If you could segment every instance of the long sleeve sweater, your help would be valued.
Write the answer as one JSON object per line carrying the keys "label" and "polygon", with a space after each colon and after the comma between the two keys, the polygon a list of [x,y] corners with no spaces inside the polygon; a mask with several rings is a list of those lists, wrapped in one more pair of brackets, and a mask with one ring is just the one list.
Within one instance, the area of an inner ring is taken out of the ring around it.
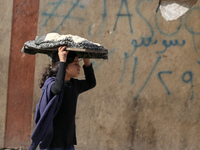
{"label": "long sleeve sweater", "polygon": [[53,95],[56,95],[62,92],[64,93],[63,100],[60,108],[53,121],[53,137],[50,146],[52,148],[59,147],[66,148],[77,144],[76,140],[75,119],[76,111],[77,99],[79,94],[92,88],[96,85],[96,82],[93,69],[91,65],[87,67],[83,66],[85,75],[85,80],[81,80],[73,79],[73,78],[69,81],[64,81],[65,73],[66,68],[65,63],[60,63],[59,70],[56,79],[54,83],[51,87],[51,91]]}
{"label": "long sleeve sweater", "polygon": [[44,149],[50,147],[68,147],[76,144],[75,123],[76,106],[78,95],[83,92],[92,88],[96,85],[96,82],[92,65],[88,67],[83,66],[86,80],[71,79],[70,81],[66,82],[64,79],[66,67],[65,63],[61,63],[56,77],[51,77],[46,80],[44,85],[42,89],[41,98],[39,102],[36,107],[36,111],[35,120],[36,126],[34,131],[31,137],[32,143],[29,150],[35,150],[38,145],[40,145],[40,149]]}

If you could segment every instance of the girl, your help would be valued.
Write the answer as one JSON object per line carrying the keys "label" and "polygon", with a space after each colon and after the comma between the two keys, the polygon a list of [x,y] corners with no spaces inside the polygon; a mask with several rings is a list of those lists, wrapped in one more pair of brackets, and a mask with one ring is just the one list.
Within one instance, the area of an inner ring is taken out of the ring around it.
{"label": "girl", "polygon": [[32,143],[29,150],[35,150],[39,143],[40,149],[51,150],[75,150],[74,145],[77,144],[76,140],[75,119],[77,99],[79,94],[92,88],[95,87],[96,83],[94,72],[91,63],[89,59],[83,59],[84,65],[85,80],[73,79],[80,74],[80,67],[78,57],[76,53],[71,51],[66,51],[66,46],[61,46],[58,50],[59,62],[54,64],[46,70],[44,74],[41,82],[40,87],[42,87],[42,93],[41,98],[36,108],[36,113],[35,120],[36,126],[34,131],[31,137],[32,139]]}

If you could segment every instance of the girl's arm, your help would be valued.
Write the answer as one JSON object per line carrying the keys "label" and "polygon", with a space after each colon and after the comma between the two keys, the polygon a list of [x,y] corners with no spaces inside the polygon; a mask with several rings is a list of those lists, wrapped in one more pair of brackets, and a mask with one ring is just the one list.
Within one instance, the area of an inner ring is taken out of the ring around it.
{"label": "girl's arm", "polygon": [[62,91],[64,87],[65,76],[66,68],[66,63],[68,51],[65,51],[66,47],[67,46],[61,46],[60,48],[59,46],[58,52],[59,60],[60,60],[59,64],[59,68],[57,73],[55,81],[52,85],[51,88],[51,92],[55,95],[56,95],[62,92]]}
{"label": "girl's arm", "polygon": [[90,59],[83,59],[84,63],[83,70],[84,68],[85,80],[79,80],[79,86],[78,84],[79,88],[79,93],[81,93],[90,89],[96,86],[96,80],[94,72],[92,65],[90,61]]}

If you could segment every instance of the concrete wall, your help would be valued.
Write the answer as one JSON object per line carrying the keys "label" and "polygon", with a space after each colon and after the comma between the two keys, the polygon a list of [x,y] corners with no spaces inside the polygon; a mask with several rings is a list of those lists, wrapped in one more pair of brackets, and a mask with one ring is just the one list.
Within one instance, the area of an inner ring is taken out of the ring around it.
{"label": "concrete wall", "polygon": [[[200,78],[200,46],[199,42],[200,38],[200,4],[199,0],[184,16],[176,20],[168,22],[162,17],[159,10],[156,14],[156,9],[158,5],[158,0],[139,0],[135,1],[127,0],[102,0],[98,1],[86,0],[58,1],[60,0],[41,0],[39,6],[39,17],[37,34],[41,35],[51,32],[57,32],[61,34],[71,34],[78,35],[94,42],[100,43],[109,50],[109,60],[92,60],[95,71],[97,82],[97,86],[93,89],[79,96],[76,121],[77,125],[77,135],[78,141],[77,150],[100,150],[104,149],[111,150],[131,149],[138,150],[165,150],[174,149],[178,150],[187,149],[187,150],[200,149],[200,123],[199,119],[200,113]],[[40,97],[40,90],[38,85],[42,70],[49,62],[49,58],[44,55],[36,55],[34,81],[33,106],[33,118],[36,104]],[[5,107],[6,97],[1,97],[2,106]],[[83,71],[80,78],[84,78]],[[32,131],[34,126],[32,118]],[[2,133],[5,129],[1,127]],[[4,125],[3,120],[0,124]],[[3,51],[0,51],[2,57]]]}
{"label": "concrete wall", "polygon": [[7,97],[8,77],[9,63],[10,45],[11,30],[12,18],[12,14],[13,2],[12,0],[8,1],[3,1],[1,0],[0,11],[0,54],[0,69],[1,67],[0,74],[0,81],[1,85],[0,86],[0,146],[1,148],[4,147],[5,126],[6,116],[6,111]]}

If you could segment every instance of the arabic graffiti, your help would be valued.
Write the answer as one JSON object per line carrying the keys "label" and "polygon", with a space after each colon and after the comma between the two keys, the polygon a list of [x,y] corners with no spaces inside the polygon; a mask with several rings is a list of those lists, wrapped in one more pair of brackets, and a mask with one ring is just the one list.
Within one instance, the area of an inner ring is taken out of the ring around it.
{"label": "arabic graffiti", "polygon": [[139,98],[140,94],[144,89],[149,81],[154,71],[162,57],[160,56],[159,56],[156,61],[152,69],[147,78],[147,79],[139,91],[137,95],[134,99],[135,100],[137,100]]}
{"label": "arabic graffiti", "polygon": [[135,57],[134,66],[132,78],[131,84],[134,84],[135,80],[136,68],[138,64],[138,57]]}
{"label": "arabic graffiti", "polygon": [[[194,97],[193,84],[193,72],[189,71],[188,71],[184,72],[184,73],[182,77],[183,82],[186,83],[190,83],[191,85],[191,99],[190,97],[191,101]],[[190,77],[187,77],[188,76]]]}
{"label": "arabic graffiti", "polygon": [[[138,48],[143,47],[147,47],[158,44],[161,41],[159,41],[155,38],[154,37],[154,32],[155,32],[152,27],[148,20],[144,17],[140,11],[139,7],[142,2],[144,2],[145,1],[140,1],[136,7],[137,13],[144,21],[146,24],[150,29],[150,36],[148,37],[140,37],[140,39],[133,39],[131,43],[132,47],[133,45],[133,50],[130,52],[132,53],[124,52],[124,54],[123,71],[119,80],[120,83],[123,82],[124,75],[126,71],[127,63],[130,59],[131,62],[133,60],[131,56],[136,52]],[[179,32],[183,24],[185,24],[185,25],[187,29],[191,34],[193,38],[194,48],[196,52],[197,53],[198,53],[194,36],[199,35],[200,33],[200,32],[194,32],[194,31],[191,26],[190,29],[187,24],[187,19],[183,23],[182,19],[180,19],[180,23],[173,33],[167,33],[161,30],[159,26],[157,15],[156,15],[155,19],[157,28],[156,29],[163,35],[167,37],[171,37],[173,36]],[[160,51],[156,50],[155,54],[162,54],[166,52],[168,48],[173,47],[178,47],[176,46],[182,47],[187,44],[185,39],[180,40],[176,39],[172,40],[162,40],[162,44],[165,48]],[[183,74],[182,79],[184,83],[190,83],[191,85],[191,100],[194,99],[194,91],[192,87],[193,87],[193,72],[189,71],[188,71]],[[158,57],[158,58],[154,66],[147,79],[142,86],[137,95],[135,98],[136,101],[138,99],[141,93],[148,83],[151,77],[151,76],[155,70],[155,68],[159,62],[162,57]],[[158,77],[160,81],[164,87],[168,95],[171,95],[171,91],[163,80],[161,75],[168,74],[170,75],[174,72],[170,71],[162,71],[158,73]],[[138,64],[138,57],[135,57],[135,60],[133,70],[133,74],[132,79],[130,83],[134,85],[136,70],[136,68]],[[194,8],[189,11],[188,14],[192,12],[194,10],[200,8]],[[185,78],[189,76],[189,80]],[[187,15],[186,15],[186,19],[189,16]],[[200,65],[200,61],[196,61],[199,63]]]}
{"label": "arabic graffiti", "polygon": [[[108,20],[110,16],[108,9],[108,7],[114,7],[107,4],[108,0],[101,0],[100,3],[102,3],[101,25],[96,34],[92,33],[92,26],[89,22],[87,33],[90,36],[99,36],[105,32],[103,32],[108,26],[113,29],[113,36],[119,28],[119,22],[123,20],[122,18],[126,18],[127,20],[124,24],[129,26],[130,30],[124,32],[128,34],[134,35],[135,30],[133,25],[134,17],[138,15],[141,20],[141,23],[147,27],[148,35],[135,38],[131,38],[128,44],[130,44],[131,48],[123,52],[123,58],[122,71],[119,80],[119,84],[123,82],[124,76],[127,71],[127,66],[129,61],[133,65],[132,70],[132,77],[130,83],[132,85],[136,84],[135,83],[136,72],[141,68],[138,68],[140,60],[140,56],[138,51],[143,48],[153,47],[154,46],[159,45],[159,50],[157,47],[154,51],[157,58],[147,78],[141,87],[135,99],[138,99],[142,92],[145,88],[152,76],[160,62],[164,60],[162,55],[166,53],[170,49],[180,48],[185,46],[189,43],[186,39],[182,38],[176,38],[176,36],[180,31],[181,29],[185,28],[187,32],[191,35],[191,39],[193,42],[193,48],[196,54],[200,57],[200,52],[197,40],[200,35],[200,30],[194,27],[193,24],[188,21],[193,13],[200,13],[200,7],[196,7],[192,8],[180,19],[176,20],[178,26],[173,26],[172,30],[166,31],[161,24],[160,15],[159,11],[157,11],[153,19],[149,20],[149,18],[144,16],[144,9],[142,9],[142,4],[152,3],[154,0],[139,0],[134,7],[130,5],[128,0],[120,0],[119,7],[115,8],[116,12],[114,18],[116,19],[113,25],[110,25]],[[80,17],[84,11],[88,5],[86,6],[80,4],[80,0],[66,1],[68,0],[56,0],[53,2],[46,3],[53,9],[49,12],[43,12],[41,16],[45,17],[42,27],[50,26],[49,21],[54,18],[59,18],[60,22],[52,32],[57,32],[64,24],[68,20],[77,20],[83,22],[88,21],[87,18]],[[165,70],[157,72],[157,76],[166,93],[170,96],[173,91],[171,91],[168,83],[163,80],[163,76],[170,76],[174,73],[170,70]],[[194,73],[191,71],[185,71],[182,76],[182,81],[187,84],[191,84],[191,99],[194,99],[193,80]],[[95,70],[100,68],[104,61],[98,62],[92,61]],[[58,13],[58,9],[63,5],[69,8],[66,12]],[[72,12],[76,9],[81,9],[80,14],[74,13],[78,16],[72,16]],[[118,49],[114,48],[109,51],[109,57],[113,55]],[[155,35],[155,33],[161,34],[164,39],[158,39]],[[200,60],[197,60],[197,63],[200,64]],[[154,26],[153,24],[152,21],[154,22]]]}
{"label": "arabic graffiti", "polygon": [[168,95],[171,95],[171,93],[163,80],[161,76],[163,74],[172,74],[172,71],[162,71],[158,73],[158,77],[166,90]]}
{"label": "arabic graffiti", "polygon": [[155,52],[158,54],[160,54],[166,52],[166,51],[169,47],[174,46],[174,47],[177,46],[184,46],[186,42],[184,41],[186,40],[182,40],[182,41],[181,45],[177,39],[176,40],[172,41],[174,40],[170,40],[168,43],[167,40],[163,40],[163,42],[162,43],[165,48],[163,49],[165,50],[160,51]]}

